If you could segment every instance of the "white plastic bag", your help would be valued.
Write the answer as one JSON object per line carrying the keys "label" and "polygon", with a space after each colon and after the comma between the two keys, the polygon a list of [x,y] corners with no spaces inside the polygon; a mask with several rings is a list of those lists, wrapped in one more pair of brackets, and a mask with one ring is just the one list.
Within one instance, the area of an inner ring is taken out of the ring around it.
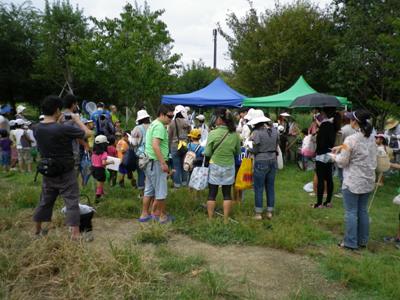
{"label": "white plastic bag", "polygon": [[195,167],[191,175],[189,183],[189,187],[199,191],[202,190],[206,189],[208,185],[208,175],[209,171],[207,167],[201,166],[203,167]]}
{"label": "white plastic bag", "polygon": [[283,158],[281,150],[279,146],[278,147],[278,152],[277,161],[277,165],[279,170],[283,169],[284,164],[283,163]]}
{"label": "white plastic bag", "polygon": [[393,203],[397,205],[400,205],[400,194],[398,195],[393,199]]}

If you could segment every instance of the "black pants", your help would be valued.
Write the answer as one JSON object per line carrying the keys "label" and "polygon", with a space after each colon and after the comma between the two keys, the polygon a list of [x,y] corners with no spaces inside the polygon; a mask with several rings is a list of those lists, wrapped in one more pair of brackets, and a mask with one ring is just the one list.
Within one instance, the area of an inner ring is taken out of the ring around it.
{"label": "black pants", "polygon": [[109,182],[112,185],[110,186],[115,186],[116,184],[117,176],[118,172],[113,170],[109,170],[110,175]]}
{"label": "black pants", "polygon": [[79,225],[80,232],[87,232],[92,231],[92,218],[94,214],[93,210],[92,212],[85,214],[80,215],[80,227]]}
{"label": "black pants", "polygon": [[[215,201],[218,193],[218,185],[209,184],[209,188],[208,201]],[[226,200],[232,200],[231,193],[231,189],[232,185],[223,185],[222,187],[223,199]]]}
{"label": "black pants", "polygon": [[325,203],[326,204],[330,203],[332,199],[333,191],[333,164],[331,163],[324,163],[317,161],[316,162],[316,173],[318,181],[317,188],[317,204],[320,205],[322,204],[325,185],[325,181],[327,185],[327,197]]}

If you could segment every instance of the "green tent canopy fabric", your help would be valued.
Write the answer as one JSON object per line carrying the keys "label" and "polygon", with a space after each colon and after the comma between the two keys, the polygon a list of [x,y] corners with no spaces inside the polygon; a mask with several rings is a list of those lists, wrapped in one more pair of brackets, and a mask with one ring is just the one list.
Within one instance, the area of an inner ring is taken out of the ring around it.
{"label": "green tent canopy fabric", "polygon": [[[305,80],[301,75],[294,85],[284,92],[269,96],[249,98],[244,98],[243,106],[248,107],[283,107],[285,108],[290,107],[291,103],[298,97],[318,92],[311,87]],[[351,102],[350,102],[344,97],[340,97],[336,96],[343,106],[351,106]]]}

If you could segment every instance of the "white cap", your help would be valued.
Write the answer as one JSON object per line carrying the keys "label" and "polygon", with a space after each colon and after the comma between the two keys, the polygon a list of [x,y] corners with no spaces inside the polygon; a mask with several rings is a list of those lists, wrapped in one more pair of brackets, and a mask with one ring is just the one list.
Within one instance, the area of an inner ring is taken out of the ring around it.
{"label": "white cap", "polygon": [[44,115],[40,115],[39,118],[40,121],[44,120],[45,116]]}
{"label": "white cap", "polygon": [[291,115],[289,113],[285,112],[283,113],[281,113],[280,116],[285,117],[290,117]]}
{"label": "white cap", "polygon": [[19,114],[23,112],[26,108],[26,107],[22,105],[18,105],[16,109],[17,114]]}
{"label": "white cap", "polygon": [[9,123],[10,126],[12,126],[16,125],[16,120],[10,120]]}
{"label": "white cap", "polygon": [[198,115],[196,117],[197,120],[204,121],[205,120],[205,116],[202,114]]}
{"label": "white cap", "polygon": [[16,119],[15,123],[17,124],[15,125],[24,125],[25,123],[26,122],[22,119]]}
{"label": "white cap", "polygon": [[265,118],[264,112],[261,110],[255,110],[253,113],[252,119],[250,120],[248,124],[251,125],[255,125],[259,123],[271,122],[270,121],[272,120],[266,117]]}
{"label": "white cap", "polygon": [[107,137],[104,135],[98,135],[95,139],[95,144],[109,143],[108,142]]}
{"label": "white cap", "polygon": [[144,119],[149,118],[150,118],[150,116],[147,112],[146,110],[140,110],[137,112],[137,116],[136,121],[137,122]]}
{"label": "white cap", "polygon": [[181,113],[184,118],[187,118],[187,112],[184,106],[180,105],[177,105],[175,108],[174,112],[174,116],[175,116],[179,113]]}
{"label": "white cap", "polygon": [[256,111],[252,108],[250,108],[244,118],[245,120],[249,121],[251,120],[253,116],[253,112]]}
{"label": "white cap", "polygon": [[31,121],[27,121],[23,124],[29,126],[33,123]]}

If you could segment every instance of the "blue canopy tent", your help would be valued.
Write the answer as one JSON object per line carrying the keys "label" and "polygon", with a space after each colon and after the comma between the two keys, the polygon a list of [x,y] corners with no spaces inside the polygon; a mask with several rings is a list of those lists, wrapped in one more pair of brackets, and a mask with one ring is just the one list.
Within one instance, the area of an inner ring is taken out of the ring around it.
{"label": "blue canopy tent", "polygon": [[185,94],[169,95],[162,95],[162,104],[183,105],[187,106],[206,107],[242,107],[243,99],[247,97],[237,92],[230,87],[219,77],[214,80],[214,81],[204,88],[194,92]]}

